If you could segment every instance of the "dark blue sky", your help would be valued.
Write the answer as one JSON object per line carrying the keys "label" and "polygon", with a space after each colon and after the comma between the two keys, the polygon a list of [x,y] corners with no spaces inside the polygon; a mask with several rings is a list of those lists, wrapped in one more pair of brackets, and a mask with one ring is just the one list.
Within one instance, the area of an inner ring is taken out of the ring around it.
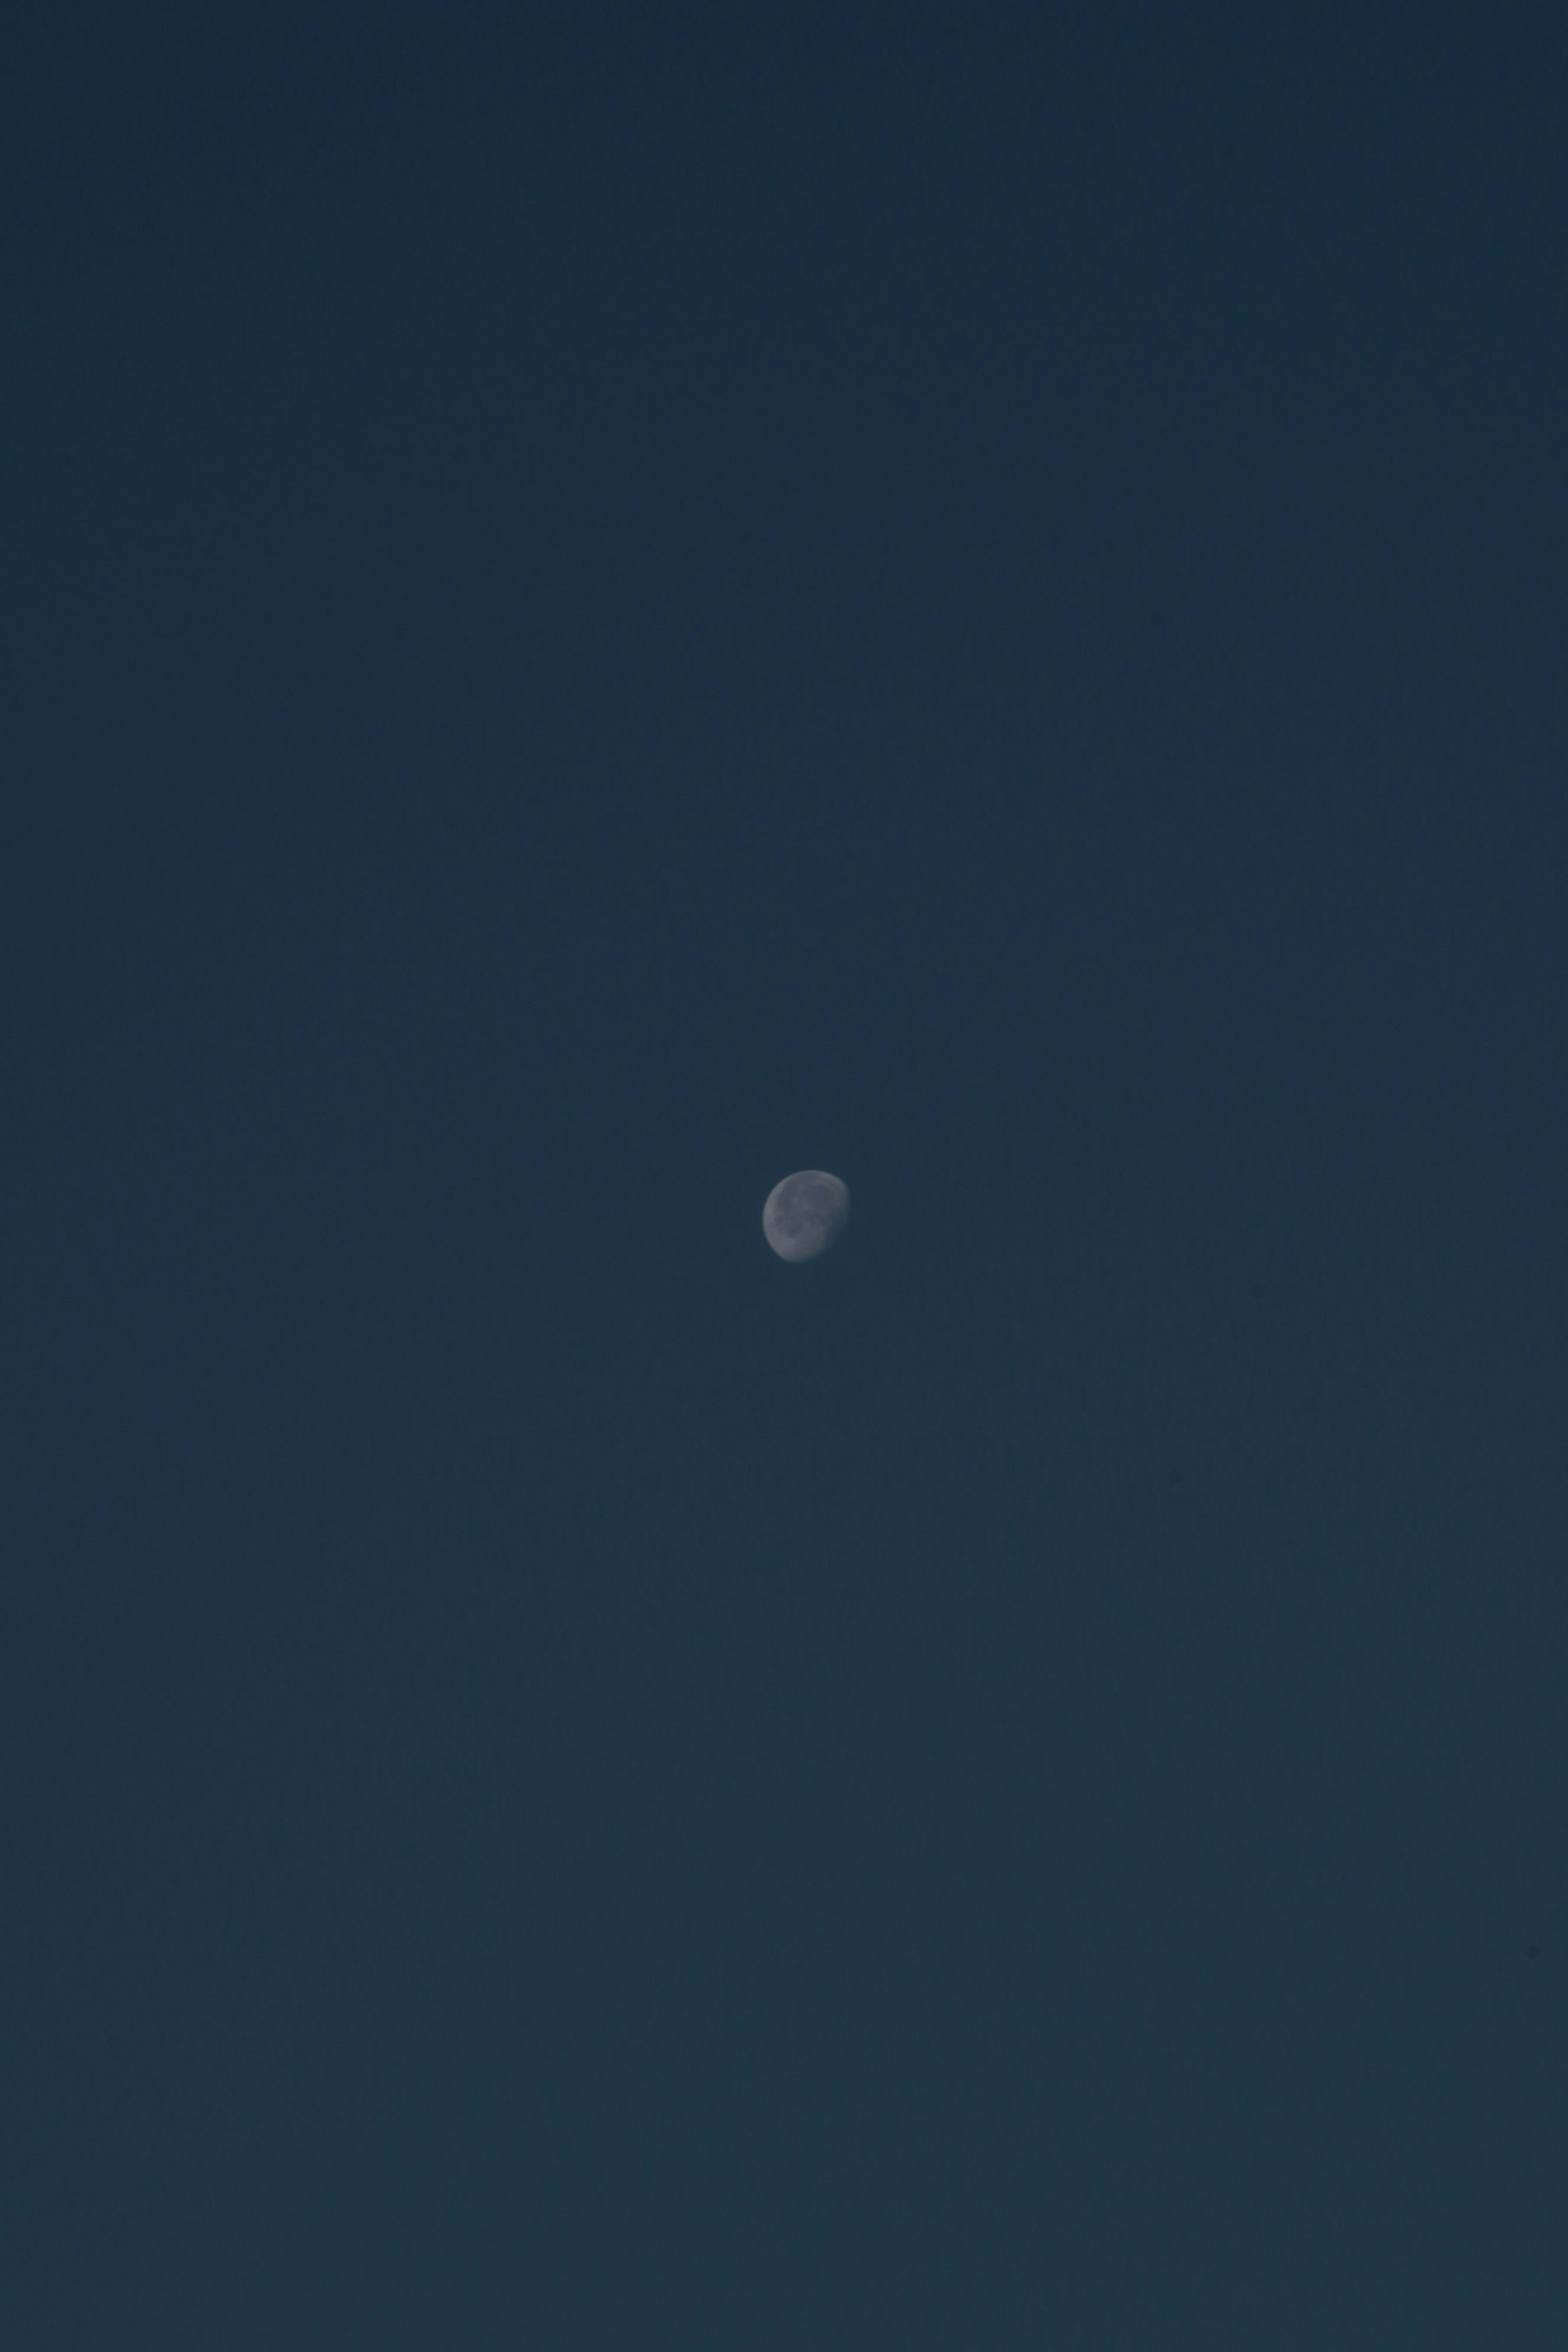
{"label": "dark blue sky", "polygon": [[[1568,2329],[1568,1306],[1564,876],[1568,869],[1568,36],[1546,10],[803,9],[147,9],[23,8],[0,83],[0,519],[5,537],[0,1516],[9,1796],[1,1938],[7,2345],[795,2352],[1552,2347]],[[849,1182],[856,1215],[831,1257],[787,1268],[760,1235],[770,1185],[813,1164]]]}

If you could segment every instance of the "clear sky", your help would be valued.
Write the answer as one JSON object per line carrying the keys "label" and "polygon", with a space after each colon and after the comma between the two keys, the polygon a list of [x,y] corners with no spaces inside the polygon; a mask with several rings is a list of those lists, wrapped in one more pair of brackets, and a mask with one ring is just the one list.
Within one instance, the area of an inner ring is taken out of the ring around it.
{"label": "clear sky", "polygon": [[[1568,2337],[1568,1307],[1564,875],[1568,872],[1568,22],[1549,9],[388,6],[147,9],[56,0],[11,14],[0,86],[0,1655],[8,1770],[0,1949],[6,2350],[531,2352],[1556,2351]],[[763,1242],[762,1202],[793,1169],[840,1174],[855,1216],[829,1256],[787,1266]]]}

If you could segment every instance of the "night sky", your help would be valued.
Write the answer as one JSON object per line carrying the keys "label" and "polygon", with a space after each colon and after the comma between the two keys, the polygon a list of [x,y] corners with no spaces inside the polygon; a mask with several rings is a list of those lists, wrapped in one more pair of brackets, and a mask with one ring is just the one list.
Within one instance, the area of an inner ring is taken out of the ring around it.
{"label": "night sky", "polygon": [[[386,5],[190,9],[22,0],[0,65],[0,2338],[8,2352],[1560,2352],[1568,2324],[1568,17],[1551,8]],[[762,1202],[793,1169],[840,1174],[855,1212],[832,1254],[792,1266],[763,1244]]]}

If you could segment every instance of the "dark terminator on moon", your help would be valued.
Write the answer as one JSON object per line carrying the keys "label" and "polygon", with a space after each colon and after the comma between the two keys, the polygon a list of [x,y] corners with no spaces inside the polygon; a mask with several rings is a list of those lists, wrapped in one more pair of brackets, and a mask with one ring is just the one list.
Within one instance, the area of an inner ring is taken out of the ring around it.
{"label": "dark terminator on moon", "polygon": [[849,1193],[841,1180],[823,1171],[806,1170],[785,1177],[770,1193],[763,1213],[763,1233],[773,1252],[787,1262],[800,1262],[817,1257],[829,1248],[842,1232],[849,1214]]}

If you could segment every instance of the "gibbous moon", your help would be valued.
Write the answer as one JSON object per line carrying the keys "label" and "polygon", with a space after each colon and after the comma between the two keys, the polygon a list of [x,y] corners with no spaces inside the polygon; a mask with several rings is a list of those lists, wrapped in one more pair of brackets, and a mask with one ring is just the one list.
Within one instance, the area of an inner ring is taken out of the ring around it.
{"label": "gibbous moon", "polygon": [[770,1193],[763,1213],[763,1228],[769,1245],[783,1259],[795,1263],[815,1258],[829,1248],[841,1234],[849,1214],[849,1192],[842,1181],[828,1173],[815,1170],[799,1171],[784,1179]]}

